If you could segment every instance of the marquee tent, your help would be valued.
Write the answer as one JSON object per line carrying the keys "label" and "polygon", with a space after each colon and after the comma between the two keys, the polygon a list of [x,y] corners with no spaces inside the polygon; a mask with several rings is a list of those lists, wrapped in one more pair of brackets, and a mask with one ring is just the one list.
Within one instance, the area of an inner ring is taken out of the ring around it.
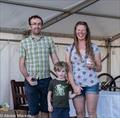
{"label": "marquee tent", "polygon": [[[13,79],[20,80],[24,80],[19,70],[18,62],[19,60],[19,43],[25,36],[28,30],[28,26],[27,19],[32,15],[39,15],[43,18],[44,22],[42,33],[47,36],[52,36],[55,42],[58,54],[61,60],[64,60],[64,54],[66,46],[73,42],[73,31],[75,23],[80,20],[87,22],[90,28],[92,37],[92,41],[97,44],[101,48],[103,63],[103,67],[102,72],[109,73],[114,77],[120,75],[120,0],[18,0],[0,0],[0,104],[7,102],[12,107],[11,91],[10,86],[10,80]],[[52,63],[51,68],[52,70]]]}

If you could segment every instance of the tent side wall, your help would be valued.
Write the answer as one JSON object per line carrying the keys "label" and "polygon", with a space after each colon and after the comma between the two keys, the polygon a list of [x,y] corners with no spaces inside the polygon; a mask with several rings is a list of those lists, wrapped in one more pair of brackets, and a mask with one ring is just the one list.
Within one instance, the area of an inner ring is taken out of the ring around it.
{"label": "tent side wall", "polygon": [[118,39],[114,41],[113,41],[111,45],[112,45],[111,52],[111,76],[112,74],[114,78],[115,77],[119,75],[120,75],[120,38]]}
{"label": "tent side wall", "polygon": [[[4,104],[2,103],[7,102],[11,107],[12,109],[12,99],[11,95],[10,80],[13,79],[20,80],[24,80],[24,79],[19,70],[19,40],[22,40],[23,36],[19,34],[1,33],[0,34],[0,104]],[[65,50],[66,46],[67,46],[73,42],[73,39],[67,38],[63,38],[53,37],[53,39],[56,45],[57,53],[60,59],[61,60],[65,60]],[[118,50],[114,49],[115,51],[115,55],[113,55],[112,60],[112,74],[117,75],[120,73],[120,67],[117,66],[120,65],[120,58],[119,55]],[[100,41],[95,41],[93,42],[97,44],[102,46],[99,48],[101,49],[102,59],[106,54],[106,48],[103,46],[105,45],[104,42]],[[103,72],[107,72],[107,68],[106,64],[107,60],[105,60],[102,65],[103,65],[102,73]],[[11,39],[12,41],[1,41],[4,39]],[[116,57],[119,58],[117,61],[119,62],[116,62],[115,59]],[[53,66],[51,62],[51,70],[53,70]],[[14,43],[13,39],[14,40],[16,41]]]}

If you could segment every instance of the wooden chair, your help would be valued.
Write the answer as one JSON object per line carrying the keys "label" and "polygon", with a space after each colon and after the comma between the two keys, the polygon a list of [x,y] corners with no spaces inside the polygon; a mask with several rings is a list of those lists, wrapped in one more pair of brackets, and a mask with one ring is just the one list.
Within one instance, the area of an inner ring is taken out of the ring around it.
{"label": "wooden chair", "polygon": [[17,110],[23,110],[27,112],[28,114],[28,109],[27,100],[25,95],[24,86],[24,82],[23,81],[19,81],[11,80],[11,86],[12,90],[13,102],[15,114],[16,118],[17,118]]}

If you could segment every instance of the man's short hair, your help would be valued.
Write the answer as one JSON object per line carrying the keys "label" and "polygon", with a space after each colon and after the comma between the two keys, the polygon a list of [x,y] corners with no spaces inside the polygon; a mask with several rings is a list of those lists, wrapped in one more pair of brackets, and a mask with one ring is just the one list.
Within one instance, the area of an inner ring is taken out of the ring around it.
{"label": "man's short hair", "polygon": [[32,15],[34,16],[30,16],[28,20],[29,25],[31,25],[31,19],[37,18],[41,20],[43,26],[43,20],[40,16],[36,15]]}

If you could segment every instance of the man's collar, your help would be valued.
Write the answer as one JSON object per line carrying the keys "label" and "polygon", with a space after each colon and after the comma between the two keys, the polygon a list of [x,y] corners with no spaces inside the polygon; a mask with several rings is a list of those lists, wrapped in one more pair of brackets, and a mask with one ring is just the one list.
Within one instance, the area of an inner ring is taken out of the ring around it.
{"label": "man's collar", "polygon": [[37,41],[38,41],[44,37],[45,36],[41,35],[37,37],[35,37],[31,35],[32,36],[30,36],[32,40]]}

